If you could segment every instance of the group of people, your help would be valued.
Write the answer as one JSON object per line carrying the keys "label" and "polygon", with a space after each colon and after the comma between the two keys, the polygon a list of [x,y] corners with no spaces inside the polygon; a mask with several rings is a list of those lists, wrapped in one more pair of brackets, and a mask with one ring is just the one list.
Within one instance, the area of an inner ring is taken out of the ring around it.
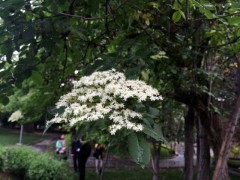
{"label": "group of people", "polygon": [[[84,137],[79,137],[81,138],[74,138],[72,139],[70,151],[73,162],[74,171],[79,173],[80,180],[84,180],[85,178],[85,166],[88,158],[91,154],[91,146],[88,142],[84,141]],[[98,173],[100,175],[102,171],[103,160],[105,152],[105,146],[100,144],[95,144],[94,147],[93,157],[95,157],[95,161],[96,173]],[[56,145],[56,153],[60,155],[67,155],[66,149],[67,151],[66,145],[65,138],[64,140],[64,135],[61,135],[59,140],[57,140]]]}

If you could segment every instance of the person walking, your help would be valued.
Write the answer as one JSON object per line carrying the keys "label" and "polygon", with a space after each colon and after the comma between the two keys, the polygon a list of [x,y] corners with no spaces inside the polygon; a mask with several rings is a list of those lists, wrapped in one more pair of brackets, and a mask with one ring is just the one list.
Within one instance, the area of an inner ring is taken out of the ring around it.
{"label": "person walking", "polygon": [[97,144],[95,144],[94,149],[95,147],[95,151],[94,151],[93,155],[95,158],[95,163],[96,173],[100,175],[101,175],[102,171],[102,167],[103,163],[104,153],[105,149],[103,145]]}
{"label": "person walking", "polygon": [[81,138],[76,141],[75,141],[72,143],[71,154],[73,157],[73,163],[75,172],[79,171],[79,176],[80,180],[85,180],[85,168],[87,160],[91,153],[91,147],[89,143],[85,142],[83,137],[81,137]]}

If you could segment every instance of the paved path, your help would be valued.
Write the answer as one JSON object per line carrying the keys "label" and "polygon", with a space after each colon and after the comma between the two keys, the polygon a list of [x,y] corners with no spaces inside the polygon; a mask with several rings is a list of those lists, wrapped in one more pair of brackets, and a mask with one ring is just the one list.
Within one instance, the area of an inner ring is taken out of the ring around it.
{"label": "paved path", "polygon": [[[114,168],[123,167],[134,167],[138,165],[130,159],[128,158],[118,157],[114,156],[110,156],[106,164],[106,167],[116,167]],[[182,167],[184,167],[184,160],[183,151],[181,150],[179,155],[172,158],[161,159],[160,162],[160,168]],[[55,146],[56,138],[51,138],[53,139],[47,139],[37,143],[33,145],[31,145],[32,148],[39,152],[52,151],[54,151]],[[86,166],[89,167],[93,167],[95,166],[95,162],[94,157],[90,156],[87,162]],[[68,161],[70,162],[70,166],[72,166],[72,160],[70,156],[69,155]]]}

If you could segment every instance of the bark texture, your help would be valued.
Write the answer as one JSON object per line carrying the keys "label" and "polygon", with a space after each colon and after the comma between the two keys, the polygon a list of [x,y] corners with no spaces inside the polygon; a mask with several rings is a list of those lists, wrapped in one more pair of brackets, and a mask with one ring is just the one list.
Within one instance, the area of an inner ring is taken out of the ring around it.
{"label": "bark texture", "polygon": [[185,149],[184,156],[185,160],[184,175],[184,179],[187,180],[192,180],[193,178],[193,160],[194,146],[193,148],[194,140],[193,134],[194,122],[194,111],[192,107],[189,107],[187,115],[185,117],[185,125],[184,129],[185,143]]}
{"label": "bark texture", "polygon": [[152,180],[159,180],[160,174],[159,163],[160,157],[161,143],[153,143],[153,155],[151,161],[152,164],[153,174]]}
{"label": "bark texture", "polygon": [[235,130],[240,116],[240,97],[239,95],[236,103],[235,108],[232,114],[227,132],[226,132],[223,143],[222,144],[221,149],[217,163],[214,173],[213,180],[228,180],[229,178],[228,174],[225,173],[226,170],[224,169],[227,169],[227,157],[228,153]]}
{"label": "bark texture", "polygon": [[198,168],[198,172],[197,179],[200,180],[209,180],[210,178],[210,150],[209,146],[208,137],[207,133],[204,127],[200,121],[199,126],[199,157]]}

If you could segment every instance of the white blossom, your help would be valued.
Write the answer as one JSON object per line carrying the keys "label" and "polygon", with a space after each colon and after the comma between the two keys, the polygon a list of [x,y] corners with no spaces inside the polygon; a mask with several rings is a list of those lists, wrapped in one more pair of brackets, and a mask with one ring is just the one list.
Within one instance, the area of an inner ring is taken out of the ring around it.
{"label": "white blossom", "polygon": [[111,122],[109,128],[110,134],[114,135],[115,133],[123,128],[136,131],[142,131],[144,126],[140,123],[142,118],[142,114],[131,109],[130,110],[126,101],[130,99],[135,100],[137,104],[137,102],[151,101],[162,100],[162,98],[157,90],[148,85],[144,82],[139,80],[127,80],[123,73],[118,72],[113,69],[112,70],[100,72],[96,72],[89,76],[84,76],[77,81],[73,81],[73,87],[72,91],[62,96],[56,104],[58,108],[62,106],[66,108],[62,114],[56,114],[54,118],[47,123],[61,123],[63,122],[73,126],[82,121],[96,121],[102,119],[106,119]]}
{"label": "white blossom", "polygon": [[20,110],[16,110],[18,111],[13,112],[9,118],[8,121],[13,122],[17,121],[23,118],[23,116]]}

